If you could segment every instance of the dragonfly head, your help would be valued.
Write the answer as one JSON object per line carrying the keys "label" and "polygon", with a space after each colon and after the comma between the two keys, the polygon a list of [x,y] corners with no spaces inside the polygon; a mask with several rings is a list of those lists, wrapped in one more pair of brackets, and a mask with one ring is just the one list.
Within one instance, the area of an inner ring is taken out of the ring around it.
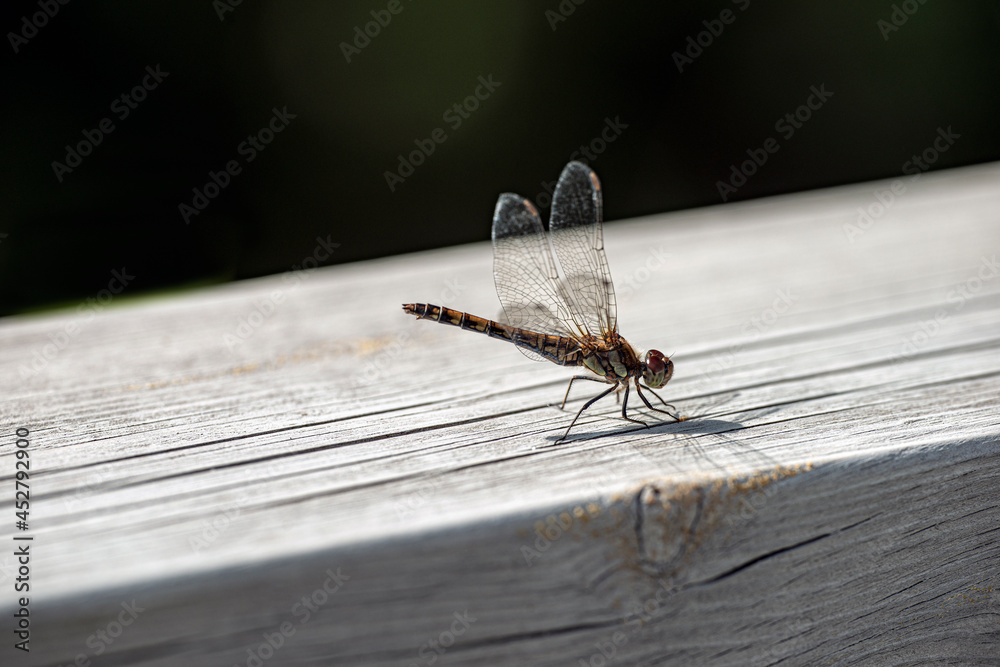
{"label": "dragonfly head", "polygon": [[648,386],[653,389],[659,388],[663,386],[671,379],[673,371],[673,362],[660,351],[654,349],[646,352],[643,361],[644,364],[642,374],[644,383]]}

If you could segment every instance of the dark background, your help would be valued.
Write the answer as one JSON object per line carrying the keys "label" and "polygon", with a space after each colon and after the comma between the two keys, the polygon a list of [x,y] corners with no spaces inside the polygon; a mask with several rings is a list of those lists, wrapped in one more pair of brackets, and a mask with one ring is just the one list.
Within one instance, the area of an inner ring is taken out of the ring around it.
{"label": "dark background", "polygon": [[[80,301],[107,287],[113,268],[135,275],[128,295],[288,271],[312,252],[319,236],[340,244],[328,264],[488,239],[497,193],[514,190],[548,206],[545,190],[579,146],[599,138],[609,118],[625,126],[590,162],[605,183],[607,220],[722,203],[717,184],[771,136],[781,147],[728,201],[899,175],[910,157],[932,146],[940,127],[962,135],[931,167],[937,169],[1000,159],[1000,3],[980,1],[703,2],[699,3],[487,2],[400,0],[401,13],[385,14],[388,0],[244,2],[225,12],[226,0],[189,2],[35,2],[4,4],[2,163],[0,223],[0,315]],[[243,169],[187,224],[177,209],[232,159]],[[384,175],[439,127],[447,138],[391,192]],[[115,127],[60,183],[52,167],[106,117]],[[775,129],[775,121],[807,102],[812,85],[834,94],[789,139]],[[251,163],[237,147],[266,126],[276,107],[296,116]],[[157,66],[168,75],[122,120],[111,104]],[[457,127],[443,117],[450,107],[475,93],[480,75],[501,84]],[[340,43],[352,43],[375,12],[392,20],[347,62]],[[705,47],[679,72],[674,60],[700,32]],[[22,21],[42,11],[40,4],[59,10],[33,33]],[[732,23],[712,23],[728,8]],[[893,19],[900,29],[882,34]]]}

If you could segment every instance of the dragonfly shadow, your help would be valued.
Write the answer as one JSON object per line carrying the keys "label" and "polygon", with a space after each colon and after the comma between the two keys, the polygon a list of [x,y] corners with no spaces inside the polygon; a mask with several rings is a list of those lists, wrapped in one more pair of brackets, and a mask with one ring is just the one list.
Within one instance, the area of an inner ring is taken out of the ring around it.
{"label": "dragonfly shadow", "polygon": [[665,420],[658,422],[646,418],[647,427],[622,421],[622,425],[601,430],[579,433],[563,439],[561,433],[547,437],[550,443],[546,447],[558,444],[570,443],[599,438],[644,433],[662,433],[682,435],[693,435],[720,434],[744,428],[742,423],[718,419],[692,417],[682,421]]}
{"label": "dragonfly shadow", "polygon": [[[572,437],[562,440],[560,435],[554,435],[547,438],[551,444],[631,433],[641,433],[646,431],[667,433],[680,436],[689,435],[712,435],[741,430],[743,426],[742,422],[724,420],[711,417],[712,414],[719,414],[721,408],[735,400],[741,393],[737,391],[716,395],[709,401],[692,407],[694,414],[690,416],[685,416],[682,421],[675,421],[651,415],[648,411],[639,412],[638,416],[647,424],[646,428],[619,419],[617,426]],[[608,419],[615,419],[609,415]]]}
{"label": "dragonfly shadow", "polygon": [[[664,475],[687,472],[692,469],[692,461],[702,461],[696,467],[701,470],[715,469],[721,474],[729,475],[734,470],[773,469],[780,463],[739,436],[745,428],[741,422],[707,417],[689,419],[682,422],[663,421],[646,428],[629,425],[576,434],[565,440],[558,440],[558,436],[552,436],[549,443],[535,449],[548,448],[574,444],[578,447],[600,447],[624,445],[646,460],[649,472],[658,471]],[[646,433],[648,437],[636,437]]]}

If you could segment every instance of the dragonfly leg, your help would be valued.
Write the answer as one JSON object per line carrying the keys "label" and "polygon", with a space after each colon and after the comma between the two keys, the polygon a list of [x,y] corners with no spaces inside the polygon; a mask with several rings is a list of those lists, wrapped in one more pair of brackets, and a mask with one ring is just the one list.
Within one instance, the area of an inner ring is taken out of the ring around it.
{"label": "dragonfly leg", "polygon": [[[677,420],[678,420],[677,415],[668,411],[653,407],[643,394],[637,378],[635,382],[638,395],[649,409],[667,414]],[[657,394],[651,389],[647,387],[647,390],[659,399],[666,406],[675,410],[676,410],[675,406],[667,403]]]}
{"label": "dragonfly leg", "polygon": [[[602,393],[586,402],[580,410],[579,410],[564,434],[557,442],[564,440],[568,435],[570,430],[582,413],[594,403],[618,388],[618,384],[616,382],[614,385]],[[581,378],[592,379],[585,376],[580,376]]]}
{"label": "dragonfly leg", "polygon": [[582,375],[577,375],[570,379],[563,401],[560,406],[560,409],[563,409],[568,398],[569,393],[573,383],[576,380],[585,380],[599,382],[606,382],[606,380],[590,376]]}
{"label": "dragonfly leg", "polygon": [[627,407],[627,401],[629,393],[629,388],[627,380],[624,385],[624,397],[622,403],[622,417],[627,420],[633,422],[640,424],[648,428],[648,424],[640,420],[631,418],[627,415],[626,411]]}

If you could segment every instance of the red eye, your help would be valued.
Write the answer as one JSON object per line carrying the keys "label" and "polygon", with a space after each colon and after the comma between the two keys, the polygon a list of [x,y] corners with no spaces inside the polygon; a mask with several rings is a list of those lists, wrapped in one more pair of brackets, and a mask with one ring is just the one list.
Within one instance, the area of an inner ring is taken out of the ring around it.
{"label": "red eye", "polygon": [[664,372],[665,368],[662,353],[655,350],[650,350],[649,356],[646,362],[647,368],[654,374],[658,374]]}

